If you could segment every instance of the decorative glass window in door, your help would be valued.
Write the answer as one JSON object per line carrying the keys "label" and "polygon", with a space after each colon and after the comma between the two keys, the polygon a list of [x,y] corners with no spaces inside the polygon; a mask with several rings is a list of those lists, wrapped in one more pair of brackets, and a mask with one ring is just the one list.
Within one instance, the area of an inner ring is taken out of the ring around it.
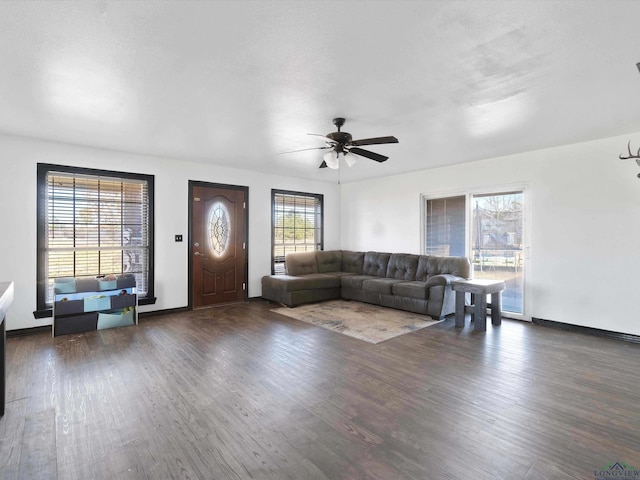
{"label": "decorative glass window in door", "polygon": [[212,205],[209,216],[208,225],[207,224],[209,243],[210,249],[216,257],[222,257],[226,252],[229,246],[230,234],[230,215],[225,205],[221,202],[217,202]]}

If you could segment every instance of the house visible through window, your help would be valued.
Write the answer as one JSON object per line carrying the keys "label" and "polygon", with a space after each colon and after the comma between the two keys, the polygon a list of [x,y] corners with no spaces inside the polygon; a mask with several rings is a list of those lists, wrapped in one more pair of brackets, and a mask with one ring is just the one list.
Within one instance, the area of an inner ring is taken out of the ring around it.
{"label": "house visible through window", "polygon": [[56,278],[67,277],[93,277],[112,274],[133,274],[136,279],[137,291],[141,304],[153,302],[153,176],[42,164],[38,164],[38,281],[37,298],[39,311],[44,311],[51,307],[53,295],[53,283]]}
{"label": "house visible through window", "polygon": [[287,253],[293,252],[323,250],[323,218],[322,214],[323,204],[323,195],[315,194],[272,190],[272,273],[279,274],[285,273],[285,257]]}

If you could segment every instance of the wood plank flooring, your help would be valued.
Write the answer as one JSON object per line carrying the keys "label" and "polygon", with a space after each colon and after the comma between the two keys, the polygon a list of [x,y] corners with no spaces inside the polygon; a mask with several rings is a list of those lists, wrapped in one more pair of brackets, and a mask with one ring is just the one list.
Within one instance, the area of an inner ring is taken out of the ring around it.
{"label": "wood plank flooring", "polygon": [[455,329],[453,319],[388,341],[373,345],[270,312],[276,305],[260,300],[243,304],[143,319],[139,326],[51,338],[45,334],[7,339],[7,403],[5,416],[0,419],[0,478],[5,479],[348,479],[377,480],[410,479],[594,479],[594,473],[614,460],[640,467],[640,345],[582,335],[505,319],[499,328],[488,324],[486,333]]}

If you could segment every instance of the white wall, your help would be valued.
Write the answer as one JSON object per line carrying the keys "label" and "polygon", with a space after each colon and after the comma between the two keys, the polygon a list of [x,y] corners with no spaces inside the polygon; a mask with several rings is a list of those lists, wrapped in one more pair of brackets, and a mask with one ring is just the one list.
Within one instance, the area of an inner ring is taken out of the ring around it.
{"label": "white wall", "polygon": [[528,265],[528,316],[537,318],[631,334],[640,335],[640,182],[636,175],[640,170],[633,160],[622,161],[616,157],[625,151],[629,139],[635,148],[640,147],[640,135],[635,134],[554,148],[374,180],[341,185],[342,215],[342,249],[420,253],[420,195],[482,189],[494,185],[528,184],[529,217],[531,255]]}
{"label": "white wall", "polygon": [[340,233],[339,188],[337,184],[282,177],[236,169],[215,167],[202,163],[197,163],[74,146],[5,135],[0,135],[0,173],[2,180],[0,191],[0,281],[13,280],[15,284],[15,299],[7,320],[7,330],[13,330],[51,324],[51,318],[35,319],[32,313],[36,307],[36,163],[48,163],[155,175],[155,286],[156,304],[140,307],[142,312],[183,307],[188,303],[188,265],[187,242],[174,243],[174,234],[183,234],[185,241],[188,235],[188,181],[192,180],[245,186],[249,187],[249,268],[248,293],[250,297],[261,296],[260,277],[270,273],[271,195],[272,188],[324,194],[325,221],[324,226],[325,249],[340,248]]}
{"label": "white wall", "polygon": [[321,193],[325,195],[325,249],[337,248],[420,253],[420,195],[521,183],[529,184],[531,258],[529,262],[528,314],[532,317],[632,334],[640,335],[640,308],[637,303],[640,265],[640,180],[636,176],[640,170],[634,161],[621,161],[616,156],[625,150],[629,138],[636,147],[640,146],[640,134],[636,134],[549,149],[369,181],[337,185],[161,158],[128,154],[0,135],[0,170],[3,182],[0,191],[0,280],[15,280],[15,300],[6,326],[10,330],[51,324],[51,319],[34,319],[32,313],[36,308],[36,166],[38,162],[154,174],[156,185],[156,305],[142,307],[142,312],[187,306],[187,243],[174,243],[174,234],[181,233],[187,238],[188,179],[249,186],[249,297],[260,296],[260,277],[270,272],[270,211],[270,188]]}

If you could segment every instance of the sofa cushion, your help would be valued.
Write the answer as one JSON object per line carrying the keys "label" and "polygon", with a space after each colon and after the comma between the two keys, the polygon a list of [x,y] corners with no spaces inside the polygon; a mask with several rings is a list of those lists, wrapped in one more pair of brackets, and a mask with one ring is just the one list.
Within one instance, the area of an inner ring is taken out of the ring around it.
{"label": "sofa cushion", "polygon": [[380,277],[385,277],[388,265],[388,262],[391,255],[390,253],[383,253],[370,251],[365,253],[362,274]]}
{"label": "sofa cushion", "polygon": [[285,258],[285,266],[287,274],[295,276],[298,275],[302,275],[318,273],[318,270],[316,258],[316,251],[310,252],[296,252],[292,254],[287,254]]}
{"label": "sofa cushion", "polygon": [[263,285],[268,284],[272,288],[285,292],[331,288],[340,287],[340,278],[336,276],[325,274],[310,274],[302,276],[280,275],[271,275],[262,279]]}
{"label": "sofa cushion", "polygon": [[358,252],[348,251],[344,250],[346,251],[342,251],[342,272],[357,274],[363,274],[364,255],[365,256],[364,252]]}
{"label": "sofa cushion", "polygon": [[418,255],[406,254],[391,254],[388,264],[386,278],[389,278],[414,281],[418,264]]}
{"label": "sofa cushion", "polygon": [[428,300],[429,296],[429,288],[425,282],[421,281],[404,281],[393,284],[392,289],[392,293],[395,295],[411,298],[423,300]]}
{"label": "sofa cushion", "polygon": [[334,272],[338,272],[342,270],[342,250],[332,250],[330,251],[315,251],[316,256],[317,268],[318,273]]}
{"label": "sofa cushion", "polygon": [[428,274],[428,265],[430,256],[426,255],[420,255],[415,279],[421,281],[426,281]]}
{"label": "sofa cushion", "polygon": [[374,278],[362,281],[362,288],[364,291],[368,291],[380,294],[388,295],[392,295],[392,289],[393,285],[403,281],[401,280],[386,278]]}
{"label": "sofa cushion", "polygon": [[378,278],[373,276],[365,275],[354,275],[342,276],[341,278],[340,276],[341,284],[344,287],[358,289],[362,289],[362,283],[366,280]]}

